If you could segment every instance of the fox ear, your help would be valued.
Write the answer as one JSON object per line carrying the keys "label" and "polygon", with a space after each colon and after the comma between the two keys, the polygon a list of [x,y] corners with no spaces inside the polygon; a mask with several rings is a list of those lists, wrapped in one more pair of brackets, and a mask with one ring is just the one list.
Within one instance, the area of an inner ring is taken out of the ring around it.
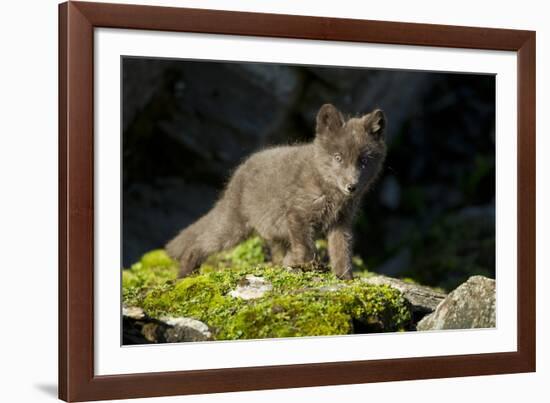
{"label": "fox ear", "polygon": [[384,134],[386,126],[386,118],[384,113],[381,109],[377,109],[372,112],[364,116],[364,122],[365,130],[376,139],[381,139]]}
{"label": "fox ear", "polygon": [[328,132],[334,132],[343,126],[344,122],[344,118],[337,108],[331,104],[324,104],[320,109],[317,115],[316,124],[316,134],[322,134]]}

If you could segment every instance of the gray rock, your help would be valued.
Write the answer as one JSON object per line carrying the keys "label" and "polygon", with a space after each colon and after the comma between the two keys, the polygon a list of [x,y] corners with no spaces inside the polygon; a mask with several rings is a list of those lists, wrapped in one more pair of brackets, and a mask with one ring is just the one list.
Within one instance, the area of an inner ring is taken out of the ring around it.
{"label": "gray rock", "polygon": [[346,285],[341,283],[336,283],[338,284],[334,284],[327,286],[317,288],[318,291],[323,292],[327,292],[329,293],[338,291],[345,287],[346,287]]}
{"label": "gray rock", "polygon": [[417,326],[417,330],[423,331],[428,330],[457,329],[480,328],[492,328],[496,326],[496,284],[494,280],[481,276],[472,276],[464,283],[452,292],[439,304],[434,312],[421,320]]}
{"label": "gray rock", "polygon": [[297,95],[296,92],[300,86],[301,76],[297,69],[293,67],[284,65],[256,63],[240,64],[227,64],[228,69],[239,77],[270,96],[272,96],[278,101],[282,103],[287,103]]}
{"label": "gray rock", "polygon": [[162,336],[163,324],[159,321],[148,317],[140,307],[129,307],[123,306],[122,312],[123,316],[123,344],[140,344],[157,343]]}
{"label": "gray rock", "polygon": [[263,278],[248,274],[241,281],[241,282],[235,290],[230,291],[229,295],[235,298],[239,298],[247,300],[260,298],[264,296],[266,292],[270,291],[272,289],[272,285],[267,281]]}
{"label": "gray rock", "polygon": [[122,312],[123,310],[123,316],[127,317],[131,319],[139,320],[144,318],[145,314],[142,308],[136,307],[126,307],[124,306]]}
{"label": "gray rock", "polygon": [[325,85],[339,92],[348,92],[353,91],[356,86],[367,79],[370,73],[370,71],[362,69],[337,69],[313,66],[306,69],[317,77]]}
{"label": "gray rock", "polygon": [[162,85],[166,71],[171,67],[173,63],[159,59],[125,58],[123,65],[123,97],[124,101],[122,105],[123,109],[123,129],[126,130],[140,112],[160,89]]}
{"label": "gray rock", "polygon": [[[358,104],[363,106],[362,110],[368,110],[378,107],[383,109],[391,121],[391,125],[388,125],[387,136],[388,144],[391,144],[396,137],[398,133],[403,132],[411,116],[419,111],[418,99],[424,98],[434,84],[427,75],[406,71],[400,71],[393,74],[385,74],[381,72],[372,73],[366,89],[358,95]],[[388,90],[391,88],[395,90]]]}
{"label": "gray rock", "polygon": [[174,66],[172,71],[177,77],[172,94],[173,110],[158,122],[161,131],[157,135],[170,137],[184,151],[190,152],[201,161],[209,161],[201,167],[210,176],[223,181],[228,173],[245,157],[258,148],[271,143],[273,136],[277,136],[287,121],[293,104],[300,93],[301,76],[295,67],[266,64],[244,64],[200,62],[191,62]]}
{"label": "gray rock", "polygon": [[375,285],[388,285],[401,291],[404,297],[411,305],[412,313],[424,314],[433,312],[436,308],[445,298],[446,294],[429,287],[416,284],[410,283],[394,278],[378,275],[370,277],[364,278],[363,281]]}
{"label": "gray rock", "polygon": [[182,342],[203,341],[212,340],[212,335],[208,326],[202,322],[192,318],[182,317],[164,317],[157,319],[150,317],[140,307],[129,307],[123,306],[123,344],[144,344],[153,343]]}
{"label": "gray rock", "polygon": [[184,317],[167,317],[161,319],[167,326],[164,332],[164,338],[166,342],[188,342],[212,340],[212,335],[207,325],[202,322],[195,319]]}
{"label": "gray rock", "polygon": [[387,143],[391,144],[399,133],[405,129],[410,120],[410,117],[418,112],[420,106],[419,99],[423,99],[434,84],[428,75],[418,74],[414,72],[401,71],[390,74],[375,70],[365,69],[357,69],[333,70],[317,67],[309,70],[316,76],[321,79],[312,81],[306,89],[304,97],[300,102],[300,108],[304,121],[313,122],[320,105],[326,102],[332,102],[343,110],[352,113],[359,113],[368,111],[378,107],[384,110],[390,122],[386,135]]}
{"label": "gray rock", "polygon": [[214,202],[219,191],[211,186],[192,183],[187,183],[183,180],[174,178],[158,180],[152,184],[136,183],[124,190],[123,223],[123,265],[128,268],[132,263],[138,260],[145,251],[163,247],[167,241],[177,234],[181,229],[190,224],[207,211]]}

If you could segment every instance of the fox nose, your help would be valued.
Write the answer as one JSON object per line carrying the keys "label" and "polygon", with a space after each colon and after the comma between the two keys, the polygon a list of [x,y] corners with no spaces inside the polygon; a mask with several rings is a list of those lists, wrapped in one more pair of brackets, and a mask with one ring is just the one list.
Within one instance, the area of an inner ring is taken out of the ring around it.
{"label": "fox nose", "polygon": [[346,185],[346,189],[349,193],[353,193],[356,189],[356,185],[354,184],[348,184]]}

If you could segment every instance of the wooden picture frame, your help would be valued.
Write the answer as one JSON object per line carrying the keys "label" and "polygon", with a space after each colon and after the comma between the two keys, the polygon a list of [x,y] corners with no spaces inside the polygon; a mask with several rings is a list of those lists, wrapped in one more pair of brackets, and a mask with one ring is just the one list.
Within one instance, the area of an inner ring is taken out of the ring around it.
{"label": "wooden picture frame", "polygon": [[[59,5],[59,398],[68,401],[76,401],[206,393],[344,384],[526,372],[535,372],[535,32],[526,31],[282,15],[176,8],[76,2],[68,2]],[[518,66],[517,138],[518,150],[518,201],[517,332],[518,348],[515,352],[274,366],[269,366],[105,376],[94,376],[94,128],[94,48],[93,31],[98,27],[307,39],[513,51],[517,52]]]}

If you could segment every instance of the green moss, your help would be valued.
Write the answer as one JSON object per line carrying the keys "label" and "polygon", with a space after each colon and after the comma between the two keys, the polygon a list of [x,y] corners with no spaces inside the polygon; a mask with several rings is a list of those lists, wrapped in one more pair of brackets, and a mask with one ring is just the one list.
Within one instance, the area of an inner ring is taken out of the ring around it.
{"label": "green moss", "polygon": [[[209,325],[216,339],[221,340],[348,334],[360,331],[398,331],[404,329],[411,320],[409,307],[400,292],[387,286],[369,285],[362,281],[360,276],[350,281],[338,280],[329,270],[320,271],[316,265],[308,270],[295,270],[273,265],[266,261],[263,244],[259,238],[252,238],[232,250],[212,256],[195,275],[175,281],[178,266],[161,251],[155,251],[147,255],[123,274],[123,296],[125,304],[142,307],[148,315],[158,318],[165,316],[183,316],[198,319]],[[259,299],[248,300],[232,297],[229,293],[240,285],[247,274],[262,277],[272,285],[272,289]]]}
{"label": "green moss", "polygon": [[157,288],[165,288],[167,284],[176,280],[178,272],[178,264],[170,258],[164,250],[154,250],[144,255],[140,261],[132,265],[131,268],[122,272],[122,277],[123,299],[129,305],[136,306],[140,305],[145,295],[149,290]]}
{"label": "green moss", "polygon": [[317,292],[310,291],[295,295],[276,295],[271,298],[263,298],[255,302],[242,306],[221,330],[218,335],[219,338],[228,339],[237,339],[244,338],[249,339],[302,336],[329,335],[351,333],[352,327],[350,316],[343,304],[333,303],[332,298],[324,296]]}
{"label": "green moss", "polygon": [[[324,239],[320,239],[315,241],[316,252],[319,260],[327,265],[329,261],[328,250],[328,242]],[[353,256],[352,261],[353,269],[355,273],[366,273],[368,270],[367,266],[364,262],[362,258],[358,256]]]}
{"label": "green moss", "polygon": [[231,250],[218,253],[209,257],[200,269],[201,273],[204,273],[231,267],[234,268],[239,268],[253,266],[266,262],[265,246],[259,237],[252,237]]}

